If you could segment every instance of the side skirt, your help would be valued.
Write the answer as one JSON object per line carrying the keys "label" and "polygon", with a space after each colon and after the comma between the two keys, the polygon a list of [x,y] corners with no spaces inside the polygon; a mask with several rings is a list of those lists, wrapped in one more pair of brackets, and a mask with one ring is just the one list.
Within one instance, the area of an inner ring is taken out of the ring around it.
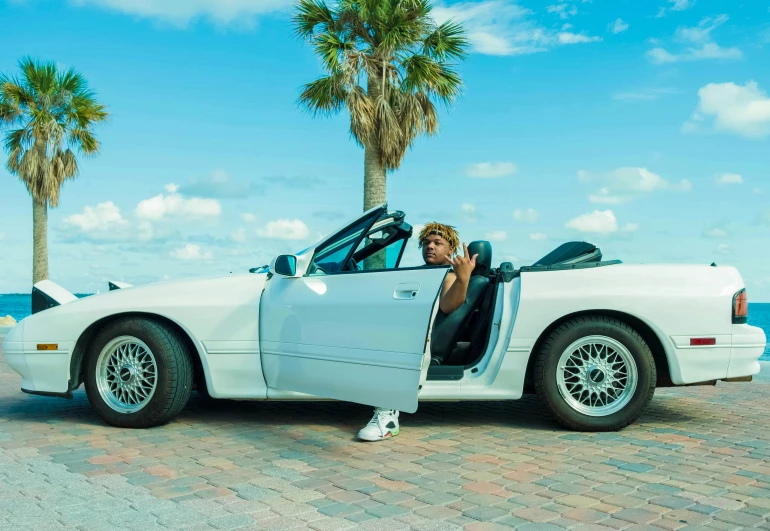
{"label": "side skirt", "polygon": [[68,399],[72,399],[73,397],[71,390],[64,392],[56,392],[38,391],[28,390],[21,387],[21,391],[28,394],[43,396],[52,397],[56,397]]}

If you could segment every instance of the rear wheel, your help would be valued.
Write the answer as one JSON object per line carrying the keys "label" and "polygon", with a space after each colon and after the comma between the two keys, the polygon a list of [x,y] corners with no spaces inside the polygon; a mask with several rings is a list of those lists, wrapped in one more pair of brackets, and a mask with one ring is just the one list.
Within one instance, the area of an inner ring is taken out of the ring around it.
{"label": "rear wheel", "polygon": [[635,421],[652,398],[656,384],[656,371],[653,356],[648,346],[639,334],[624,322],[604,316],[586,316],[572,319],[564,323],[551,333],[542,344],[535,367],[535,384],[537,393],[557,421],[572,429],[584,431],[614,431],[622,429]]}
{"label": "rear wheel", "polygon": [[95,337],[91,344],[86,371],[85,384],[88,399],[94,409],[105,421],[116,426],[131,428],[146,428],[163,424],[178,415],[187,403],[191,393],[193,377],[193,366],[183,340],[175,330],[153,320],[141,318],[125,318],[109,323]]}

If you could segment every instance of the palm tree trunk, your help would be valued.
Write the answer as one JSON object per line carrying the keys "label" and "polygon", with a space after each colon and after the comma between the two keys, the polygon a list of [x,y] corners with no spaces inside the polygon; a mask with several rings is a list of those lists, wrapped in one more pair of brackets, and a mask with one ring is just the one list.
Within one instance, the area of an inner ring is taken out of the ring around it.
{"label": "palm tree trunk", "polygon": [[49,274],[48,269],[47,235],[47,201],[40,202],[33,199],[33,284],[43,280],[48,279]]}
{"label": "palm tree trunk", "polygon": [[364,211],[368,210],[378,205],[386,202],[386,171],[381,161],[380,149],[377,145],[365,147],[364,176]]}

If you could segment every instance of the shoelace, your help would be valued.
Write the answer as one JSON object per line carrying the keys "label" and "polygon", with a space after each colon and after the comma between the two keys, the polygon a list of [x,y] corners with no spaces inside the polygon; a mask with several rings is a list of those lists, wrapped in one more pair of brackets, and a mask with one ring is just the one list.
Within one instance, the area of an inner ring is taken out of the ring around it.
{"label": "shoelace", "polygon": [[382,418],[388,414],[392,414],[392,410],[377,410],[372,418],[369,423],[369,425],[375,425],[379,427],[382,423]]}

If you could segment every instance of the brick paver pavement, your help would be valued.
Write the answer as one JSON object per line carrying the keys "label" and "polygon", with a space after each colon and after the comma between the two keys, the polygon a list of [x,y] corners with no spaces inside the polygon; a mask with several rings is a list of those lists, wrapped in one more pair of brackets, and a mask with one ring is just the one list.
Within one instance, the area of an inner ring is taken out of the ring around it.
{"label": "brick paver pavement", "polygon": [[551,421],[533,396],[516,402],[423,404],[415,415],[402,414],[402,433],[394,440],[367,444],[355,441],[355,433],[370,417],[370,408],[338,402],[292,403],[216,401],[209,403],[195,395],[178,420],[152,430],[127,430],[107,426],[91,411],[82,388],[69,400],[26,395],[19,391],[20,378],[0,363],[0,528],[14,529],[294,529],[337,530],[348,529],[525,529],[738,529],[752,526],[770,529],[770,384],[763,382],[659,390],[641,420],[619,433],[593,434],[564,431]]}

